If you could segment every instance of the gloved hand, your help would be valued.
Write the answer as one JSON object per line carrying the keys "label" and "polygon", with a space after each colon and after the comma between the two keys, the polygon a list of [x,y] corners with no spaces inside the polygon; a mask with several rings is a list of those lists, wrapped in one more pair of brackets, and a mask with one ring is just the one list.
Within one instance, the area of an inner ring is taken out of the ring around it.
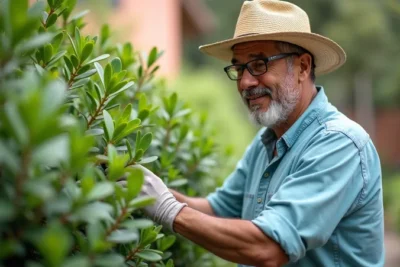
{"label": "gloved hand", "polygon": [[[161,179],[149,170],[141,165],[134,166],[139,168],[143,171],[144,175],[144,183],[141,190],[140,196],[145,196],[154,197],[157,201],[152,205],[144,208],[146,214],[156,222],[162,225],[173,233],[173,223],[176,217],[181,210],[183,208],[188,205],[185,203],[181,203],[178,201],[176,199],[168,189]],[[123,180],[117,183],[124,185]]]}

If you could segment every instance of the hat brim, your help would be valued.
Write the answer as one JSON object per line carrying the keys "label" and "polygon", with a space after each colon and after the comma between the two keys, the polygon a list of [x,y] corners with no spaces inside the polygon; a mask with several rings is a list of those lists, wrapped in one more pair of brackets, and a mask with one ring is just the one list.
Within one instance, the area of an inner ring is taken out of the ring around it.
{"label": "hat brim", "polygon": [[312,33],[296,32],[280,32],[282,33],[259,34],[251,34],[226,40],[211,44],[205,45],[199,47],[200,51],[213,57],[226,61],[231,61],[233,55],[232,50],[233,46],[237,44],[246,42],[267,40],[274,41],[282,41],[291,43],[302,47],[312,53],[314,57],[316,67],[315,72],[316,75],[322,75],[331,72],[335,70],[345,63],[346,59],[346,55],[343,49],[336,43],[330,39],[320,35]]}

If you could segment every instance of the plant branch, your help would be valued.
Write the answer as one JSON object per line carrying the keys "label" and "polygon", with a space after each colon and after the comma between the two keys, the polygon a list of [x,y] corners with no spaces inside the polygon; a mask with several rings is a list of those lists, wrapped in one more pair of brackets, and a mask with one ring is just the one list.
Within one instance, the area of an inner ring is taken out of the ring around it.
{"label": "plant branch", "polygon": [[124,218],[128,212],[128,207],[126,206],[122,208],[121,213],[117,218],[115,222],[106,232],[106,237],[108,236],[114,231],[118,228],[121,222]]}
{"label": "plant branch", "polygon": [[130,260],[134,257],[136,253],[140,251],[139,246],[138,246],[134,249],[132,249],[126,257],[125,260],[126,262]]}
{"label": "plant branch", "polygon": [[90,125],[94,122],[97,116],[99,115],[103,108],[103,106],[108,99],[108,95],[105,95],[103,99],[101,101],[93,116],[90,119],[87,124],[87,128],[89,129]]}

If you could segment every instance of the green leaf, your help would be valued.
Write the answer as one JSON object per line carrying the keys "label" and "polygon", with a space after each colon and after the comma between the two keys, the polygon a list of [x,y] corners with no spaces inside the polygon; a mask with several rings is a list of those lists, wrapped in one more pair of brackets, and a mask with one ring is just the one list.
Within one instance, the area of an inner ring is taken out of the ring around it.
{"label": "green leaf", "polygon": [[109,204],[100,202],[95,202],[88,204],[80,208],[72,214],[69,218],[70,220],[74,222],[78,222],[82,221],[85,222],[92,223],[96,222],[100,220],[104,220],[108,221],[113,220],[112,216],[111,215],[113,211],[113,207]]}
{"label": "green leaf", "polygon": [[142,157],[144,153],[145,152],[141,149],[138,149],[135,154],[134,160],[137,161],[142,158]]}
{"label": "green leaf", "polygon": [[[130,121],[124,131],[124,132],[122,136],[127,136],[134,132],[136,130],[140,128],[141,128],[140,122],[141,123],[140,119],[135,119],[131,121]],[[137,143],[136,144],[137,146]]]}
{"label": "green leaf", "polygon": [[187,115],[191,113],[191,110],[189,109],[183,109],[185,110],[181,110],[175,114],[174,113],[174,118],[182,117],[183,116]]}
{"label": "green leaf", "polygon": [[8,123],[11,127],[14,133],[16,138],[19,142],[20,144],[25,145],[28,143],[29,134],[26,123],[24,122],[18,109],[14,102],[6,102],[4,106],[4,109],[7,120],[8,118]]}
{"label": "green leaf", "polygon": [[85,10],[77,14],[70,18],[69,22],[68,20],[69,23],[75,20],[77,20],[81,18],[90,12],[90,10]]}
{"label": "green leaf", "polygon": [[103,225],[101,221],[97,221],[87,225],[86,234],[88,243],[88,247],[89,251],[94,252],[102,252],[105,250],[104,241],[106,233],[105,227]]}
{"label": "green leaf", "polygon": [[51,44],[49,43],[44,46],[44,57],[43,59],[45,63],[49,62],[50,60],[53,55],[53,48]]}
{"label": "green leaf", "polygon": [[160,238],[159,244],[159,248],[161,251],[165,251],[166,250],[172,246],[176,240],[176,236],[172,235],[168,235],[170,236],[166,236],[161,239]]}
{"label": "green leaf", "polygon": [[121,71],[122,69],[122,64],[120,58],[117,57],[115,58],[111,61],[111,65],[112,67],[113,73],[117,73]]}
{"label": "green leaf", "polygon": [[104,24],[101,29],[100,34],[101,45],[105,45],[103,44],[109,39],[110,35],[110,28],[108,24]]}
{"label": "green leaf", "polygon": [[100,87],[97,83],[94,83],[94,87],[97,97],[97,99],[101,100],[102,99],[104,95],[103,92]]}
{"label": "green leaf", "polygon": [[54,0],[47,0],[47,2],[50,8],[53,8],[54,6]]}
{"label": "green leaf", "polygon": [[73,65],[70,59],[66,56],[63,57],[65,63],[67,66],[70,73],[74,72],[73,71]]}
{"label": "green leaf", "polygon": [[101,55],[85,63],[85,64],[89,64],[103,60],[109,57],[111,55],[107,54],[102,54],[104,55]]}
{"label": "green leaf", "polygon": [[44,45],[47,43],[51,42],[52,38],[53,40],[54,34],[52,33],[41,33],[29,39],[25,42],[21,43],[15,50],[16,50],[16,54],[22,54],[35,49]]}
{"label": "green leaf", "polygon": [[110,97],[116,96],[117,95],[128,89],[135,84],[133,83],[135,82],[130,81],[132,82],[129,82],[120,89],[117,91],[111,94],[110,93]]}
{"label": "green leaf", "polygon": [[90,80],[90,78],[83,78],[85,79],[81,79],[75,82],[75,80],[73,83],[71,87],[69,88],[70,90],[78,88],[83,86],[87,84]]}
{"label": "green leaf", "polygon": [[143,229],[148,228],[154,225],[153,221],[148,219],[135,219],[131,220],[128,220],[122,223],[121,226],[130,229]]}
{"label": "green leaf", "polygon": [[94,47],[94,43],[93,42],[89,42],[88,44],[87,42],[83,49],[81,55],[81,63],[82,63],[90,56],[92,52]]}
{"label": "green leaf", "polygon": [[149,157],[143,158],[137,163],[140,164],[146,164],[156,161],[158,158],[158,156],[153,156]]}
{"label": "green leaf", "polygon": [[93,128],[95,129],[90,129],[85,132],[86,135],[91,135],[95,136],[104,134],[104,130],[99,128]]}
{"label": "green leaf", "polygon": [[57,61],[65,55],[67,51],[63,50],[65,51],[61,51],[55,54],[47,64],[46,67],[49,67],[56,63]]}
{"label": "green leaf", "polygon": [[138,149],[142,149],[145,152],[149,147],[151,143],[153,136],[151,132],[147,133],[141,138],[138,148]]}
{"label": "green leaf", "polygon": [[162,260],[162,256],[152,251],[148,250],[143,250],[141,251],[136,253],[135,255],[142,259],[147,260],[145,261],[156,262]]}
{"label": "green leaf", "polygon": [[[75,27],[75,41],[76,47],[78,54],[76,55],[79,59],[80,51],[81,53],[81,48],[82,40],[80,32],[78,27]],[[81,59],[80,62],[83,62]]]}
{"label": "green leaf", "polygon": [[51,223],[48,227],[44,228],[44,231],[41,236],[36,245],[38,248],[41,254],[45,259],[49,266],[56,267],[61,266],[61,264],[68,253],[72,245],[72,239],[68,232],[64,227],[57,223]]}
{"label": "green leaf", "polygon": [[86,91],[86,95],[87,95],[90,101],[88,102],[91,102],[87,104],[89,104],[89,110],[90,114],[93,114],[97,108],[98,104],[98,103],[92,94],[88,91]]}
{"label": "green leaf", "polygon": [[186,179],[177,179],[179,180],[175,180],[169,183],[168,184],[169,187],[179,187],[187,184],[188,182],[188,180]]}
{"label": "green leaf", "polygon": [[156,60],[157,58],[157,48],[155,47],[154,46],[150,52],[147,63],[147,66],[149,69]]}
{"label": "green leaf", "polygon": [[143,121],[150,115],[150,111],[148,109],[144,109],[140,111],[138,115],[138,118]]}
{"label": "green leaf", "polygon": [[110,141],[113,136],[114,132],[114,123],[112,118],[109,113],[105,110],[103,110],[103,112],[104,122],[108,137]]}
{"label": "green leaf", "polygon": [[106,90],[106,91],[110,91],[108,90],[112,88],[108,88],[109,86],[112,75],[112,68],[110,64],[107,64],[104,70],[104,83]]}
{"label": "green leaf", "polygon": [[124,109],[122,114],[121,117],[123,121],[128,121],[130,119],[132,111],[132,105],[130,102]]}
{"label": "green leaf", "polygon": [[94,265],[100,267],[108,267],[112,266],[116,267],[127,266],[123,263],[125,263],[125,259],[122,255],[115,253],[111,253],[113,254],[97,255],[94,261]]}
{"label": "green leaf", "polygon": [[140,246],[141,248],[145,247],[149,244],[155,241],[156,241],[158,232],[154,230],[154,227],[150,228],[148,228],[141,230]]}
{"label": "green leaf", "polygon": [[75,56],[79,56],[79,54],[75,44],[72,38],[69,34],[70,33],[66,32],[67,35],[70,40],[72,46],[75,54]]}
{"label": "green leaf", "polygon": [[51,166],[60,166],[58,165],[64,162],[67,162],[69,157],[69,153],[70,141],[67,135],[63,134],[50,139],[43,143],[39,146],[37,146],[33,153],[32,157],[32,161],[37,164],[45,164],[50,167]]}
{"label": "green leaf", "polygon": [[114,187],[112,183],[108,182],[100,182],[95,185],[95,186],[89,193],[87,196],[88,201],[97,200],[105,198],[113,194],[114,192]]}
{"label": "green leaf", "polygon": [[60,45],[62,42],[64,37],[64,33],[62,32],[60,32],[60,33],[56,35],[53,39],[51,43],[52,43],[54,50],[58,50]]}
{"label": "green leaf", "polygon": [[70,58],[73,65],[75,69],[76,70],[77,70],[79,66],[79,62],[78,58],[74,55],[70,55],[72,56]]}
{"label": "green leaf", "polygon": [[138,197],[129,202],[129,206],[133,208],[138,209],[147,206],[152,205],[155,201],[156,199],[154,197],[142,196],[140,197]]}
{"label": "green leaf", "polygon": [[[90,65],[84,65],[86,66],[82,66],[78,71],[77,74],[79,75],[84,73],[90,70],[90,68],[91,70]],[[88,89],[90,89],[89,87]]]}
{"label": "green leaf", "polygon": [[120,230],[116,230],[114,231],[108,236],[107,241],[114,243],[124,244],[127,243],[131,243],[138,240],[139,239],[139,235],[137,231],[136,230],[128,229],[122,229]]}
{"label": "green leaf", "polygon": [[102,83],[104,90],[106,87],[105,88],[104,76],[104,71],[102,67],[99,63],[95,62],[94,64],[100,79]]}
{"label": "green leaf", "polygon": [[68,257],[70,258],[66,259],[62,266],[63,267],[89,267],[91,266],[90,259],[87,257],[80,255],[75,255],[77,256]]}
{"label": "green leaf", "polygon": [[56,20],[57,22],[58,15],[54,13],[52,14],[47,18],[46,23],[46,28],[48,28],[55,24]]}
{"label": "green leaf", "polygon": [[141,111],[147,108],[147,99],[145,94],[141,94],[141,95],[139,99],[138,110]]}
{"label": "green leaf", "polygon": [[140,169],[136,168],[131,168],[130,171],[129,175],[127,177],[127,187],[126,185],[127,191],[127,196],[129,200],[133,199],[135,197],[140,193],[142,186],[144,182],[144,175],[142,171]]}
{"label": "green leaf", "polygon": [[120,140],[125,137],[124,133],[124,129],[127,127],[127,123],[125,122],[121,123],[120,123],[115,130],[114,133],[112,140],[115,144],[119,143]]}
{"label": "green leaf", "polygon": [[[133,157],[133,151],[130,143],[128,139],[125,139],[125,143],[128,149],[129,157],[129,159],[132,159]],[[1,161],[1,156],[0,159]],[[0,147],[1,149],[1,145]]]}
{"label": "green leaf", "polygon": [[166,267],[174,267],[174,264],[172,259],[168,260],[168,261],[165,266]]}
{"label": "green leaf", "polygon": [[92,69],[88,71],[77,76],[76,76],[74,80],[78,80],[82,79],[87,78],[95,74],[97,71],[96,69]]}
{"label": "green leaf", "polygon": [[172,117],[173,114],[175,110],[177,103],[177,95],[178,94],[174,93],[170,96],[169,103],[169,105],[168,110],[167,110],[171,117]]}

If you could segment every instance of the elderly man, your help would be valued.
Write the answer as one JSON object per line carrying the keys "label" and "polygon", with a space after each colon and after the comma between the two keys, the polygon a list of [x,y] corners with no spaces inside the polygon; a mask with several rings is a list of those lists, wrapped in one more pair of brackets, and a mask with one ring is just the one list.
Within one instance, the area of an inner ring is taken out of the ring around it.
{"label": "elderly man", "polygon": [[315,76],[331,72],[345,63],[345,54],[340,46],[328,38],[311,33],[307,14],[297,6],[287,2],[272,0],[244,1],[232,39],[200,47],[201,52],[233,63],[224,69],[228,77],[236,82],[238,91],[249,110],[251,119],[263,126],[224,185],[205,199],[188,197],[174,191],[170,192],[158,177],[143,167],[146,181],[141,194],[156,197],[156,203],[145,210],[153,219],[173,231],[182,235],[226,260],[249,266],[383,266],[384,257],[383,242],[383,212],[380,162],[375,148],[367,133],[357,124],[346,117],[329,103],[322,87],[314,86]]}

